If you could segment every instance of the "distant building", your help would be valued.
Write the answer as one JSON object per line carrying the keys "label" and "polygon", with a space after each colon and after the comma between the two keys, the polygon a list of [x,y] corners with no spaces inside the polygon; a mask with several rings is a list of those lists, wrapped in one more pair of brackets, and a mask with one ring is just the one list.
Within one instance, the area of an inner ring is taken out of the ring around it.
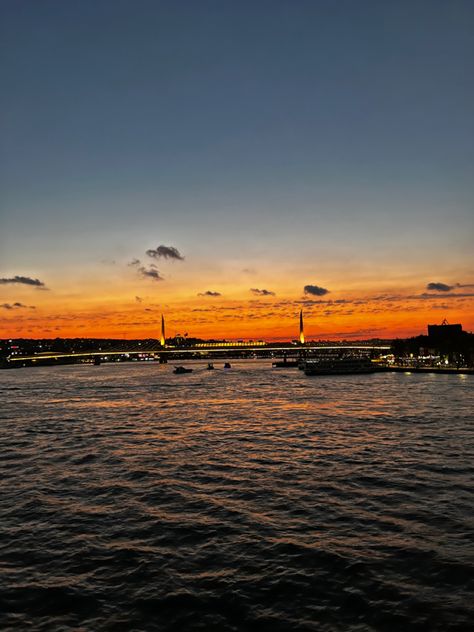
{"label": "distant building", "polygon": [[440,341],[446,340],[458,337],[463,333],[462,324],[449,324],[444,322],[440,325],[428,325],[428,336],[433,339]]}

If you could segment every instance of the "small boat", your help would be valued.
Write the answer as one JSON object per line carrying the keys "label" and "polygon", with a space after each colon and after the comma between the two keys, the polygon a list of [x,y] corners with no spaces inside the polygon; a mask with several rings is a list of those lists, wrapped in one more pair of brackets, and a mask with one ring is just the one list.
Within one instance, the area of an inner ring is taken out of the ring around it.
{"label": "small boat", "polygon": [[224,369],[229,369],[231,368],[231,364],[227,362],[224,365]]}
{"label": "small boat", "polygon": [[180,374],[189,373],[193,371],[193,369],[192,368],[188,368],[181,366],[175,366],[175,368],[173,372],[175,374]]}
{"label": "small boat", "polygon": [[101,364],[101,358],[99,356],[95,356],[94,359],[94,365],[96,366],[100,366]]}
{"label": "small boat", "polygon": [[208,363],[207,368],[207,370],[213,370],[214,368],[213,363]]}
{"label": "small boat", "polygon": [[323,358],[316,361],[309,361],[305,363],[304,369],[305,375],[335,375],[364,374],[376,372],[376,368],[368,358],[349,357],[338,358]]}

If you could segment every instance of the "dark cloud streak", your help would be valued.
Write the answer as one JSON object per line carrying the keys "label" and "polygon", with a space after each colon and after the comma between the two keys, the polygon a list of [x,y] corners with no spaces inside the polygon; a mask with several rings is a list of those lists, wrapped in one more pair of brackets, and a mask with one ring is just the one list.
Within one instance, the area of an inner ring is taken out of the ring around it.
{"label": "dark cloud streak", "polygon": [[45,284],[38,279],[34,279],[29,277],[19,276],[18,275],[11,278],[0,278],[0,284],[20,284],[32,286],[40,288],[45,288]]}
{"label": "dark cloud streak", "polygon": [[163,281],[164,279],[160,274],[157,268],[153,264],[148,267],[142,266],[138,267],[138,271],[141,276],[145,278],[150,278],[156,281]]}
{"label": "dark cloud streak", "polygon": [[261,296],[275,296],[275,292],[264,289],[251,288],[250,291],[251,292],[256,295]]}
{"label": "dark cloud streak", "polygon": [[451,293],[453,292],[447,293],[443,292],[443,294],[437,294],[423,293],[419,295],[411,295],[406,297],[407,299],[414,300],[418,299],[423,300],[428,300],[432,299],[436,300],[450,298],[467,298],[474,297],[474,293]]}
{"label": "dark cloud streak", "polygon": [[448,292],[452,290],[455,286],[450,286],[446,284],[438,282],[431,282],[427,284],[426,289],[430,291]]}
{"label": "dark cloud streak", "polygon": [[25,305],[19,302],[16,302],[12,304],[6,303],[0,305],[0,307],[7,310],[22,309],[36,309],[36,307],[34,306]]}
{"label": "dark cloud streak", "polygon": [[304,286],[304,293],[307,294],[315,296],[323,296],[329,293],[329,290],[326,289],[316,285],[313,285],[309,284]]}
{"label": "dark cloud streak", "polygon": [[176,247],[161,245],[154,249],[149,249],[145,252],[149,257],[157,259],[161,258],[168,259],[179,260],[183,262],[184,258]]}

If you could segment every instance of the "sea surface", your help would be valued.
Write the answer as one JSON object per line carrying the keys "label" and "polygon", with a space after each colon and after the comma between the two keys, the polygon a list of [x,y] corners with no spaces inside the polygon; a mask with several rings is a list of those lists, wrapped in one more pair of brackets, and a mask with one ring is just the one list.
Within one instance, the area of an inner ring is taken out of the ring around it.
{"label": "sea surface", "polygon": [[205,371],[205,363],[195,363],[193,374],[173,375],[171,365],[137,363],[31,368],[0,371],[0,629],[37,631],[166,630],[185,631],[423,631],[472,630],[474,618],[474,428],[474,376],[399,374],[308,377],[296,369],[272,369],[270,361],[234,361],[229,371],[218,361],[214,371]]}

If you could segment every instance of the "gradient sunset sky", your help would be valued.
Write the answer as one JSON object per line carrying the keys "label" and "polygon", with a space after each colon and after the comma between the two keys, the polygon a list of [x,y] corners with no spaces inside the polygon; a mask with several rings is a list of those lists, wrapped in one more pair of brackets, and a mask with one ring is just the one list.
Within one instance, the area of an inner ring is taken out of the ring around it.
{"label": "gradient sunset sky", "polygon": [[360,0],[183,1],[135,0],[1,0],[1,98],[0,337],[157,337],[163,312],[169,336],[179,332],[201,337],[296,339],[299,309],[304,309],[307,339],[391,337],[424,334],[427,322],[461,322],[466,330],[474,330],[474,72],[474,1]]}

